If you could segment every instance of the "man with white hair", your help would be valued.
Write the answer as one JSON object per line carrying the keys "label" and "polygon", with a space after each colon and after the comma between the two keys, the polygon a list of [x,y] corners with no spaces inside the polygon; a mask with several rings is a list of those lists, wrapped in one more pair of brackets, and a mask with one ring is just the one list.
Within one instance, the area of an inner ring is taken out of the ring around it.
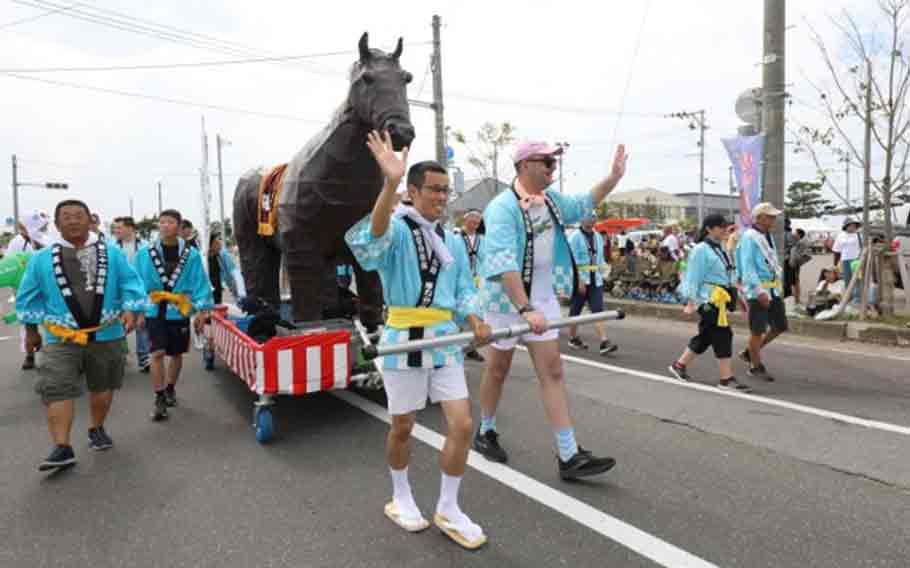
{"label": "man with white hair", "polygon": [[761,359],[761,350],[789,328],[783,301],[783,273],[780,259],[770,232],[782,212],[768,202],[757,204],[752,211],[753,227],[744,233],[736,251],[736,269],[748,301],[750,336],[748,348],[740,353],[740,358],[749,365],[748,375],[760,378],[770,382],[775,380],[767,371]]}
{"label": "man with white hair", "polygon": [[[469,261],[470,269],[476,286],[479,282],[478,277],[478,268],[481,261],[480,252],[481,244],[483,240],[483,236],[479,231],[482,221],[482,212],[478,209],[470,209],[463,215],[463,224],[460,233],[461,239],[458,240],[458,247],[463,249]],[[465,351],[466,358],[479,362],[485,362],[484,358],[473,346]]]}

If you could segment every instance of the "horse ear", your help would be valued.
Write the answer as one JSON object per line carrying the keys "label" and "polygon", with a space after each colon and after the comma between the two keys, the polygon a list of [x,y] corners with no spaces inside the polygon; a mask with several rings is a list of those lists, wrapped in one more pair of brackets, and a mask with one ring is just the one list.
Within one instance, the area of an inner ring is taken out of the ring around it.
{"label": "horse ear", "polygon": [[364,32],[359,41],[359,47],[360,57],[361,61],[365,61],[369,59],[371,55],[368,44],[368,32]]}
{"label": "horse ear", "polygon": [[395,60],[399,59],[403,51],[403,39],[400,37],[397,43],[396,49],[392,55],[392,56]]}

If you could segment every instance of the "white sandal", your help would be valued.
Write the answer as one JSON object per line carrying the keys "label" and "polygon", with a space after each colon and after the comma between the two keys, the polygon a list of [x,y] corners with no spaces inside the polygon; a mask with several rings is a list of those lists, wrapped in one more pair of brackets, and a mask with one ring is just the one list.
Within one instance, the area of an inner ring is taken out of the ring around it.
{"label": "white sandal", "polygon": [[406,519],[402,517],[394,501],[391,501],[385,505],[384,510],[385,515],[391,520],[406,531],[414,533],[422,531],[429,527],[429,523],[425,518],[413,519]]}
{"label": "white sandal", "polygon": [[468,540],[458,529],[455,525],[450,522],[447,518],[439,513],[434,514],[434,523],[441,531],[457,543],[466,549],[473,550],[479,548],[487,542],[487,538],[485,534],[480,534],[482,535],[473,541]]}

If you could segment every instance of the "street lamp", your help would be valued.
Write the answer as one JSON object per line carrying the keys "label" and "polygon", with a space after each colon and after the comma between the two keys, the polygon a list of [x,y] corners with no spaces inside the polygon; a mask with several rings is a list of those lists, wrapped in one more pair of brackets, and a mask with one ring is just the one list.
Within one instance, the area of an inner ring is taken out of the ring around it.
{"label": "street lamp", "polygon": [[12,156],[12,178],[13,200],[13,206],[14,226],[18,228],[19,218],[19,204],[18,191],[19,187],[42,187],[46,189],[63,190],[68,190],[69,183],[59,182],[45,182],[41,183],[29,182],[20,182],[18,179],[18,166],[17,157],[14,153]]}

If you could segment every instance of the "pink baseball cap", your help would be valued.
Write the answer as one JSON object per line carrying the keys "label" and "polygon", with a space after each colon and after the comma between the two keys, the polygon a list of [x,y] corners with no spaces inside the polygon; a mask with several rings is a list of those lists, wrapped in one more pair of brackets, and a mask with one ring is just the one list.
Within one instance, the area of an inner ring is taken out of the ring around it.
{"label": "pink baseball cap", "polygon": [[557,147],[541,141],[525,141],[519,143],[514,150],[512,162],[516,164],[534,155],[551,156],[559,155],[563,153],[563,148]]}

